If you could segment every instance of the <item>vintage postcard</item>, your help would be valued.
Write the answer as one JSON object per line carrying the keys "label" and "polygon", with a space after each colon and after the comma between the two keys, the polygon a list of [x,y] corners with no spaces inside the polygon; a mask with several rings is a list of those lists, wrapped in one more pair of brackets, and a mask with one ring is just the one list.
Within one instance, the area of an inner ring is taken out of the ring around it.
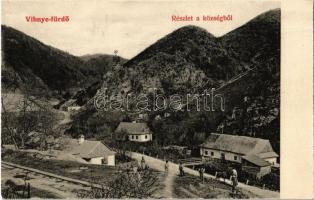
{"label": "vintage postcard", "polygon": [[[289,166],[296,166],[293,162],[287,162],[288,154],[286,139],[289,135],[286,121],[290,104],[286,104],[288,79],[286,71],[288,41],[286,37],[293,26],[289,26],[287,7],[281,0],[257,1],[237,1],[229,0],[215,1],[126,0],[116,1],[6,0],[2,2],[1,43],[1,194],[4,199],[30,198],[89,198],[202,198],[206,199],[289,198],[288,192],[294,193],[300,198],[310,197],[308,190],[299,193],[293,185],[301,182],[289,180]],[[313,180],[306,172],[312,172],[311,166],[307,164],[307,170],[298,171],[295,167],[290,173]],[[303,153],[305,164],[312,152]],[[298,13],[303,11],[289,7],[292,12]],[[311,6],[311,0],[302,3]],[[305,182],[305,188],[314,188]],[[296,87],[306,87],[305,82]],[[302,33],[312,32],[305,28]],[[300,131],[305,135],[313,133]],[[302,18],[301,24],[307,20]],[[308,145],[304,143],[304,151]]]}

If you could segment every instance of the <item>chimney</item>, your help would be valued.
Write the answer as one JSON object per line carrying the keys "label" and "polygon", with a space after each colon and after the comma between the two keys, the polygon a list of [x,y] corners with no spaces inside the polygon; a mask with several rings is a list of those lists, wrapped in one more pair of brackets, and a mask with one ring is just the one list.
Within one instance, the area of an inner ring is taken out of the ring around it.
{"label": "chimney", "polygon": [[80,135],[79,140],[78,138],[78,143],[81,144],[85,141],[85,139],[84,135]]}

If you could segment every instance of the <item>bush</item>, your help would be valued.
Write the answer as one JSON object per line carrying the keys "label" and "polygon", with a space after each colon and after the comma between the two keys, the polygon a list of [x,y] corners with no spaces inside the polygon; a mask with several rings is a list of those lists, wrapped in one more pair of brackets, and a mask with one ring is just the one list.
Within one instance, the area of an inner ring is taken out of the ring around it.
{"label": "bush", "polygon": [[1,155],[2,159],[5,157],[10,156],[14,154],[14,150],[10,149],[2,149],[2,151]]}
{"label": "bush", "polygon": [[206,173],[211,173],[209,174],[215,175],[216,172],[225,172],[227,173],[227,177],[230,177],[232,173],[232,169],[236,169],[239,172],[241,169],[240,165],[238,164],[225,161],[226,162],[215,160],[214,160],[205,164],[205,167]]}
{"label": "bush", "polygon": [[270,174],[265,175],[261,180],[263,184],[265,184],[269,189],[279,191],[280,189],[280,177],[279,175],[274,173],[270,173]]}
{"label": "bush", "polygon": [[130,162],[132,161],[132,159],[124,154],[119,153],[117,154],[116,154],[115,158],[117,163],[121,163]]}
{"label": "bush", "polygon": [[249,185],[252,185],[261,187],[265,186],[265,188],[267,188],[271,190],[279,191],[280,189],[280,176],[277,174],[272,172],[266,175],[259,179],[255,176],[251,174],[241,170],[238,176],[239,181],[242,182],[246,183],[247,180],[249,180]]}

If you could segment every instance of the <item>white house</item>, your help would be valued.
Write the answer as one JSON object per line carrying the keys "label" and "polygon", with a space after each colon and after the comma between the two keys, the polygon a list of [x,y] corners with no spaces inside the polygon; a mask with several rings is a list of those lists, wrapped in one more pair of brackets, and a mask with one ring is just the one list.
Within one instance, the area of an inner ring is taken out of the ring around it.
{"label": "white house", "polygon": [[79,110],[82,108],[79,106],[70,106],[67,108],[68,112],[74,112]]}
{"label": "white house", "polygon": [[152,133],[146,123],[128,122],[121,122],[115,131],[116,134],[121,134],[119,133],[124,132],[128,135],[126,135],[129,141],[141,142],[145,142],[152,141]]}
{"label": "white house", "polygon": [[102,142],[98,141],[85,140],[85,139],[84,135],[81,135],[78,140],[72,139],[70,143],[70,149],[71,147],[70,153],[75,156],[77,156],[85,160],[87,163],[101,165],[115,166],[115,152],[111,150],[105,145]]}
{"label": "white house", "polygon": [[242,156],[252,155],[251,154],[255,155],[261,159],[266,161],[273,165],[276,165],[278,156],[274,151],[269,141],[270,140],[263,139],[244,136],[231,135],[225,134],[216,134],[212,133],[207,139],[206,142],[200,145],[200,155],[205,158],[222,159],[229,161],[238,163],[242,163],[242,159],[246,158]]}
{"label": "white house", "polygon": [[200,145],[200,155],[205,159],[215,159],[224,160],[241,164],[243,170],[247,171],[249,173],[254,175],[259,178],[271,172],[271,166],[277,166],[277,162],[278,154],[275,153],[269,141],[270,140],[263,139],[244,136],[231,135],[225,134],[216,134],[212,133],[208,138],[204,144]]}

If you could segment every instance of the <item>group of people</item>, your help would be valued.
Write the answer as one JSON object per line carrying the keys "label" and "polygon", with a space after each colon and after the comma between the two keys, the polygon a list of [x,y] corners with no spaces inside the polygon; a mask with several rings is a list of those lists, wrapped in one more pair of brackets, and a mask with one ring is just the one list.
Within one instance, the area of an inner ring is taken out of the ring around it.
{"label": "group of people", "polygon": [[[238,176],[237,171],[236,169],[232,169],[231,177],[230,178],[232,186],[232,193],[236,193],[236,188],[238,184]],[[206,167],[202,166],[198,169],[199,173],[200,179],[203,183],[204,182],[204,178],[205,168]],[[180,161],[179,168],[179,174],[180,176],[184,176],[184,172],[182,163]],[[168,163],[168,161],[165,162]]]}
{"label": "group of people", "polygon": [[[238,184],[238,175],[236,169],[232,169],[231,179],[232,187],[232,191],[233,193],[236,192],[236,188]],[[199,173],[200,179],[203,183],[204,182],[204,178],[205,168],[206,167],[202,166],[198,169]],[[185,174],[182,162],[180,162],[179,165],[179,176],[183,177]],[[164,168],[165,168],[165,173],[167,174],[169,171],[169,164],[168,160],[166,160]],[[143,156],[141,162],[141,167],[142,169],[146,169],[147,167],[146,163],[145,165],[145,160]]]}
{"label": "group of people", "polygon": [[[184,172],[183,166],[181,162],[179,164],[179,176],[184,176],[185,173]],[[168,160],[166,160],[165,165],[165,173],[167,174],[169,170],[169,164]]]}

